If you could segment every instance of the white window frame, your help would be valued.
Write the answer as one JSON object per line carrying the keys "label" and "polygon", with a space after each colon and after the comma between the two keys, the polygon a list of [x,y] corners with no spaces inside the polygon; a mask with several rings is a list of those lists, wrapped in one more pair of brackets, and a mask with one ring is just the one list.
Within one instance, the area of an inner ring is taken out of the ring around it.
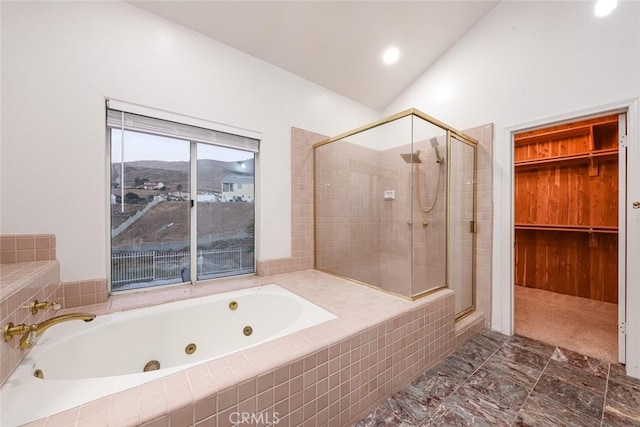
{"label": "white window frame", "polygon": [[[114,99],[106,99],[107,147],[107,181],[109,185],[109,199],[111,195],[110,187],[111,153],[111,129],[120,129],[124,134],[126,130],[184,140],[192,144],[202,143],[245,151],[254,153],[254,164],[256,164],[262,133],[202,119]],[[190,222],[196,226],[190,226],[190,272],[197,272],[197,209],[196,197],[191,197]],[[108,219],[107,228],[108,253],[107,268],[109,289],[111,293],[111,252],[112,248],[110,199],[107,204]],[[197,162],[195,150],[191,148],[191,195],[196,188],[196,168]],[[149,290],[155,286],[128,291],[117,291],[118,293]],[[197,280],[197,274],[191,274],[191,284],[195,284]],[[254,234],[254,249],[257,247]],[[256,198],[254,189],[254,203]],[[254,181],[256,177],[254,168]]]}

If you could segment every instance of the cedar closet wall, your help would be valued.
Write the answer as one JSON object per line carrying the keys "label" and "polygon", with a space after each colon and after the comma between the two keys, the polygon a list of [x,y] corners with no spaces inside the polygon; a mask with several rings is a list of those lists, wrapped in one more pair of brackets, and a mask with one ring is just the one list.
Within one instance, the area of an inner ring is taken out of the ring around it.
{"label": "cedar closet wall", "polygon": [[515,135],[515,284],[612,303],[618,303],[617,257],[618,248],[618,115],[611,115],[522,133]]}

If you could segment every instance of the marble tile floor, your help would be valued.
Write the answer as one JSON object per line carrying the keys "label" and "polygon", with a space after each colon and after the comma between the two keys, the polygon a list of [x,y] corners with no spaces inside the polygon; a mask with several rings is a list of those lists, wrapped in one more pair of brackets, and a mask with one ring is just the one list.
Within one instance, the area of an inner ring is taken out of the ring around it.
{"label": "marble tile floor", "polygon": [[454,353],[398,392],[357,423],[355,427],[410,426],[542,426],[640,426],[640,380],[626,376],[622,365],[605,362],[517,335],[511,337],[485,330],[470,340]]}

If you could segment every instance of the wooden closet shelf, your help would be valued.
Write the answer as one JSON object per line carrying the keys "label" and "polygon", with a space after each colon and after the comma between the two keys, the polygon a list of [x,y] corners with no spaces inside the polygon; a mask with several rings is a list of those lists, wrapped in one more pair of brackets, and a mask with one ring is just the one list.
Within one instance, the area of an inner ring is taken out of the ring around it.
{"label": "wooden closet shelf", "polygon": [[616,148],[610,149],[596,150],[584,153],[565,155],[542,158],[536,159],[516,161],[514,163],[515,168],[523,167],[544,166],[550,163],[557,163],[561,162],[570,163],[588,163],[592,160],[604,159],[605,158],[618,156],[618,149]]}
{"label": "wooden closet shelf", "polygon": [[551,130],[544,132],[537,132],[530,135],[524,135],[522,134],[516,135],[515,141],[515,146],[524,145],[544,141],[549,141],[574,137],[579,136],[586,136],[593,132],[593,129],[609,124],[617,124],[618,120],[617,116],[610,116],[599,122],[590,123],[580,126],[576,126],[568,128]]}
{"label": "wooden closet shelf", "polygon": [[563,225],[541,224],[537,224],[515,223],[515,230],[527,230],[550,231],[559,231],[578,232],[595,233],[618,234],[618,226],[597,226],[575,225]]}

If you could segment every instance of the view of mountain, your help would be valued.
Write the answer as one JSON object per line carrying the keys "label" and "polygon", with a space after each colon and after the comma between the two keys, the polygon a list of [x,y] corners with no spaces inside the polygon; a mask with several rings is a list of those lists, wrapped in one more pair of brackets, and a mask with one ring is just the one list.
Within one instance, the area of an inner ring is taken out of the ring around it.
{"label": "view of mountain", "polygon": [[[166,187],[166,191],[176,191],[179,184],[184,192],[188,192],[189,184],[189,162],[174,162],[145,160],[141,161],[125,162],[124,183],[124,188],[134,188],[136,180],[162,182]],[[198,193],[214,192],[220,193],[222,178],[229,175],[250,176],[254,175],[254,160],[244,161],[245,169],[237,162],[227,162],[207,159],[198,161],[197,166],[199,187]],[[120,184],[121,163],[112,163],[111,168],[111,180],[112,188],[117,188]]]}

